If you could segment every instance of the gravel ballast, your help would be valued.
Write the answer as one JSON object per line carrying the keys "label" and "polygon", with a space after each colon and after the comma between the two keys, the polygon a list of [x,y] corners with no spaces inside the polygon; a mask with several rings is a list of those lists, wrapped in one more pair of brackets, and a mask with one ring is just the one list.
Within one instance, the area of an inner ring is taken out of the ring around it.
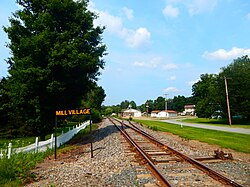
{"label": "gravel ballast", "polygon": [[[59,156],[57,160],[52,159],[47,159],[31,172],[36,175],[36,179],[33,183],[25,185],[30,187],[51,186],[61,186],[65,187],[76,186],[120,186],[157,186],[158,183],[149,170],[145,166],[138,163],[130,149],[129,145],[116,128],[108,119],[104,119],[99,128],[93,135],[94,139],[93,143],[94,157],[91,159],[90,149],[90,145],[85,143],[81,143],[80,149],[73,154],[62,157]],[[250,187],[250,155],[248,154],[233,152],[235,160],[214,164],[208,164],[208,166],[245,186]],[[148,129],[147,131],[158,139],[163,140],[168,145],[178,150],[187,155],[194,156],[210,156],[214,154],[214,150],[219,149],[219,147],[210,145],[196,141],[188,141],[180,138],[169,133],[155,132]],[[226,152],[232,152],[232,150],[222,150]]]}

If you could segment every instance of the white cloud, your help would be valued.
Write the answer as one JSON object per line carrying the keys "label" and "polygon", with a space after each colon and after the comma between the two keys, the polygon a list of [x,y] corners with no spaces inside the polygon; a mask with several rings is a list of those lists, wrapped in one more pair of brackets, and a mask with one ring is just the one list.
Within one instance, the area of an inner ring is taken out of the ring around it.
{"label": "white cloud", "polygon": [[122,8],[122,9],[124,13],[128,19],[128,20],[132,20],[134,16],[133,15],[133,10],[126,7]]}
{"label": "white cloud", "polygon": [[186,83],[190,86],[191,86],[199,81],[201,79],[196,79],[198,80],[192,80]]}
{"label": "white cloud", "polygon": [[176,80],[176,76],[172,76],[168,79],[171,80]]}
{"label": "white cloud", "polygon": [[[88,4],[88,8],[89,10],[93,10],[95,6],[95,3],[94,2],[90,0]],[[76,1],[77,0],[75,0],[75,1]]]}
{"label": "white cloud", "polygon": [[150,39],[151,33],[145,28],[140,28],[134,31],[134,30],[127,31],[129,32],[126,35],[126,43],[132,48],[137,48],[144,45],[148,45],[150,43]]}
{"label": "white cloud", "polygon": [[217,51],[211,52],[205,51],[202,56],[204,58],[210,60],[231,60],[244,55],[250,55],[250,49],[245,49],[241,48],[233,47],[231,50],[227,51],[224,49],[218,49]]}
{"label": "white cloud", "polygon": [[217,4],[218,0],[192,0],[188,5],[188,10],[190,15],[193,15],[205,12],[209,12],[213,10]]}
{"label": "white cloud", "polygon": [[250,13],[247,14],[247,18],[250,22]]}
{"label": "white cloud", "polygon": [[109,32],[114,33],[118,35],[123,36],[125,31],[123,27],[122,21],[120,17],[113,16],[108,13],[109,12],[103,11],[99,11],[98,14],[98,19],[94,20],[95,27],[96,26],[100,26],[98,25],[106,26],[106,30]]}
{"label": "white cloud", "polygon": [[[111,15],[109,12],[105,11],[100,11],[91,7],[94,10],[91,10],[95,12],[99,15],[98,19],[94,20],[94,25],[96,26],[100,25],[106,27],[105,32],[108,32],[116,35],[122,38],[130,48],[138,48],[150,44],[150,40],[151,34],[146,28],[141,27],[135,30],[124,27],[123,22],[121,17]],[[129,12],[130,8],[126,10]]]}
{"label": "white cloud", "polygon": [[176,64],[172,63],[167,63],[169,64],[166,64],[162,67],[166,70],[178,69],[178,66]]}
{"label": "white cloud", "polygon": [[149,68],[157,68],[161,62],[161,58],[157,57],[156,57],[152,59],[148,62],[143,62],[145,61],[141,62],[137,61],[136,62],[135,61],[133,65],[138,67]]}
{"label": "white cloud", "polygon": [[174,18],[178,16],[179,14],[179,9],[174,7],[170,5],[168,5],[164,8],[163,13],[166,17],[170,17]]}
{"label": "white cloud", "polygon": [[169,88],[165,88],[164,91],[166,93],[177,93],[181,91],[179,90],[175,87],[167,87]]}

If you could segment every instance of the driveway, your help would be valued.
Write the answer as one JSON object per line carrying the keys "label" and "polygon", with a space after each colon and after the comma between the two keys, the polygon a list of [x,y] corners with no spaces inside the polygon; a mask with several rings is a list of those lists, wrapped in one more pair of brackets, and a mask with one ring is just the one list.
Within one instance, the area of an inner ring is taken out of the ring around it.
{"label": "driveway", "polygon": [[197,128],[201,128],[214,130],[230,132],[237,133],[246,134],[250,134],[250,129],[237,128],[233,127],[225,127],[219,126],[207,125],[195,123],[188,123],[180,121],[176,121],[180,119],[170,119],[168,120],[162,120],[160,121],[171,123],[180,125],[184,126],[188,126]]}

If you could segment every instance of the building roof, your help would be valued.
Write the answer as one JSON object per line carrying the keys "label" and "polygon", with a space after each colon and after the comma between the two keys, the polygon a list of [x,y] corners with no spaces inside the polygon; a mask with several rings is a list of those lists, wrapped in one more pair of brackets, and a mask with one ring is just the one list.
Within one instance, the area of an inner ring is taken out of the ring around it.
{"label": "building roof", "polygon": [[158,113],[162,110],[152,110],[151,113]]}
{"label": "building roof", "polygon": [[195,105],[185,105],[184,108],[195,108]]}
{"label": "building roof", "polygon": [[160,112],[174,113],[178,113],[176,111],[172,110],[164,110]]}
{"label": "building roof", "polygon": [[126,113],[130,113],[141,112],[139,110],[133,109],[127,109],[121,112]]}

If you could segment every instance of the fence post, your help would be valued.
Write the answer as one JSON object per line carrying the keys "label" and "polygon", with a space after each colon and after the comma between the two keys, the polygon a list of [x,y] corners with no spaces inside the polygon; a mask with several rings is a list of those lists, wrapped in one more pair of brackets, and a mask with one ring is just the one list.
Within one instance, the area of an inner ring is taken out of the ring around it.
{"label": "fence post", "polygon": [[51,149],[53,149],[53,141],[54,137],[53,136],[53,132],[51,135]]}
{"label": "fence post", "polygon": [[38,137],[36,137],[35,144],[35,153],[39,152],[38,151],[38,146],[39,144]]}
{"label": "fence post", "polygon": [[7,157],[9,160],[11,156],[12,144],[13,143],[9,143],[8,148],[8,153]]}

